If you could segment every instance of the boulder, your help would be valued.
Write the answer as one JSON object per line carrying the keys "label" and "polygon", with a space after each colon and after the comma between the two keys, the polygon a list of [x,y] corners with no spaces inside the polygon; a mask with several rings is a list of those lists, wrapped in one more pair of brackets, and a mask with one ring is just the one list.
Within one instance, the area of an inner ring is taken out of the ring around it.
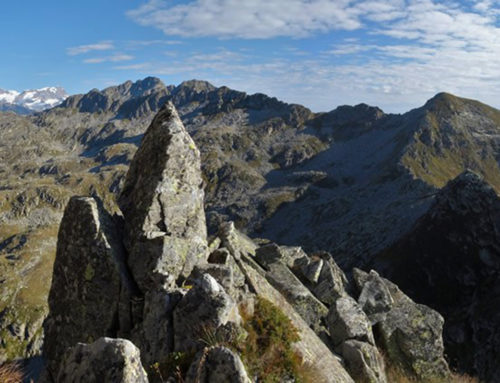
{"label": "boulder", "polygon": [[444,321],[440,314],[426,306],[416,304],[409,299],[397,302],[384,320],[376,324],[376,330],[380,337],[380,344],[386,353],[391,362],[403,367],[409,372],[426,382],[433,379],[446,379],[450,372],[444,356],[444,349],[442,335]]}
{"label": "boulder", "polygon": [[84,344],[80,343],[65,352],[61,367],[56,379],[56,383],[147,383],[148,379],[145,371],[141,364],[140,351],[134,344],[127,340],[120,339],[101,338],[91,344]]}
{"label": "boulder", "polygon": [[113,220],[97,203],[93,198],[72,197],[66,207],[59,231],[52,283],[48,300],[50,312],[44,323],[45,338],[43,352],[48,361],[48,367],[53,374],[57,372],[60,359],[68,347],[80,342],[90,342],[103,336],[116,336],[120,326],[119,317],[120,305],[125,312],[129,304],[120,297],[133,295],[122,292],[132,286],[133,282],[127,274],[121,242]]}
{"label": "boulder", "polygon": [[248,377],[246,371],[242,362],[238,355],[229,349],[224,347],[210,347],[202,350],[198,353],[188,371],[186,378],[186,383],[210,382],[225,383],[252,383]]}
{"label": "boulder", "polygon": [[223,287],[209,274],[204,274],[197,282],[195,286],[187,293],[175,308],[173,317],[175,334],[174,339],[175,351],[195,351],[201,349],[203,345],[203,338],[208,335],[215,333],[220,326],[224,325],[229,321],[237,323],[241,322],[237,305],[231,297],[225,292]]}
{"label": "boulder", "polygon": [[168,102],[155,117],[144,135],[142,142],[131,163],[119,201],[125,220],[125,245],[129,253],[128,262],[133,275],[141,290],[145,292],[154,286],[166,284],[173,285],[177,280],[187,278],[195,264],[205,261],[208,256],[206,224],[205,220],[203,183],[200,162],[200,154],[192,139],[184,127],[172,103]]}
{"label": "boulder", "polygon": [[[403,368],[406,372],[426,381],[437,379],[446,380],[450,373],[447,363],[444,357],[444,348],[442,335],[444,320],[439,313],[426,306],[417,304],[408,297],[394,284],[388,280],[380,277],[374,272],[367,273],[357,270],[354,274],[357,285],[361,287],[362,295],[366,298],[364,306],[371,312],[382,312],[376,310],[383,310],[383,315],[378,317],[376,321],[375,330],[378,335],[379,345],[384,351],[391,363]],[[389,305],[391,310],[385,311]],[[376,298],[370,301],[369,297]]]}
{"label": "boulder", "polygon": [[368,318],[354,299],[348,296],[340,298],[331,306],[327,317],[327,321],[330,332],[330,336],[335,346],[339,346],[344,342],[352,339],[366,342],[370,344],[375,345],[372,328]]}
{"label": "boulder", "polygon": [[383,359],[377,348],[374,345],[356,340],[349,340],[344,342],[340,348],[340,352],[343,358],[347,368],[351,376],[356,382],[369,383],[387,383],[387,378],[385,372],[385,368]]}

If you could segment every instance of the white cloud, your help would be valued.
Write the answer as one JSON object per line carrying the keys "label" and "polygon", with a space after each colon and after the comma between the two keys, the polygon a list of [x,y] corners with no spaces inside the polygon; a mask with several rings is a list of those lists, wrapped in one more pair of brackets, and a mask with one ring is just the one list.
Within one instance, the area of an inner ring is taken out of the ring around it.
{"label": "white cloud", "polygon": [[137,23],[162,29],[167,35],[192,36],[210,36],[222,38],[270,38],[280,36],[301,37],[336,30],[348,31],[344,42],[325,47],[319,53],[311,51],[309,55],[292,56],[293,51],[284,49],[278,56],[258,57],[258,52],[216,51],[210,54],[192,54],[173,58],[168,64],[146,63],[136,69],[148,74],[179,76],[183,78],[204,78],[220,85],[225,85],[251,92],[262,92],[311,107],[315,110],[328,110],[340,104],[352,104],[364,102],[381,106],[387,110],[401,112],[420,105],[437,92],[446,91],[465,97],[476,98],[499,107],[498,90],[500,86],[500,36],[499,19],[500,0],[384,0],[271,0],[256,0],[243,2],[234,0],[193,0],[182,5],[172,2],[153,0],[129,14]]}
{"label": "white cloud", "polygon": [[71,56],[73,56],[88,53],[94,51],[103,51],[110,50],[114,49],[114,44],[110,41],[103,41],[93,44],[83,45],[67,48],[67,54]]}
{"label": "white cloud", "polygon": [[151,0],[146,4],[127,13],[130,17],[141,25],[155,27],[161,29],[165,34],[190,37],[195,36],[212,36],[228,38],[267,38],[281,36],[303,37],[318,32],[326,32],[330,30],[352,30],[360,27],[357,9],[349,7],[350,0],[254,0],[250,1],[232,0],[199,0],[191,1],[186,4],[172,4],[167,1]]}
{"label": "white cloud", "polygon": [[134,56],[123,54],[118,54],[114,55],[105,57],[89,58],[84,60],[83,62],[87,64],[95,64],[109,62],[116,62],[129,61],[134,59]]}

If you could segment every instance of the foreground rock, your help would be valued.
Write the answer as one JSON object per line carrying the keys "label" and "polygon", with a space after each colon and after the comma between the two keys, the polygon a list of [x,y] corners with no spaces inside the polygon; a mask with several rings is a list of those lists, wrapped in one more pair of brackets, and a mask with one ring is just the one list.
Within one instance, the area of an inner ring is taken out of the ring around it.
{"label": "foreground rock", "polygon": [[128,262],[134,277],[143,293],[158,285],[173,285],[179,278],[186,279],[195,265],[208,257],[205,216],[203,203],[204,195],[199,152],[180,120],[176,110],[171,103],[167,103],[159,112],[144,135],[141,145],[134,157],[129,169],[119,203],[125,219],[125,244],[129,253]]}
{"label": "foreground rock", "polygon": [[57,383],[148,383],[148,379],[145,371],[140,362],[140,350],[129,341],[122,339],[101,338],[92,344],[84,344],[80,343],[70,349],[65,353],[59,373],[56,378]]}
{"label": "foreground rock", "polygon": [[124,256],[121,243],[113,221],[97,204],[93,198],[73,197],[69,202],[60,226],[52,284],[49,297],[49,306],[50,312],[44,324],[45,336],[43,351],[48,361],[52,375],[57,374],[59,361],[67,348],[79,342],[87,342],[105,336],[116,336],[120,325],[118,321],[120,306],[124,306],[122,312],[127,312],[127,303],[120,298],[129,295],[133,284],[127,274],[124,263]]}

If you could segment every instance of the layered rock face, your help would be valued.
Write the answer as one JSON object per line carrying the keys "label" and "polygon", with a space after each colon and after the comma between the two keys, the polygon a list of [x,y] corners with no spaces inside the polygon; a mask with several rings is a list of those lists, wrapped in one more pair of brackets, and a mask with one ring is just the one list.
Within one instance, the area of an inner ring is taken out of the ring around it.
{"label": "layered rock face", "polygon": [[498,329],[500,318],[497,308],[500,297],[500,238],[500,200],[494,190],[477,174],[467,171],[452,181],[436,195],[434,203],[427,214],[419,220],[411,232],[391,248],[379,256],[377,261],[384,273],[417,300],[425,302],[443,314],[445,319],[444,332],[447,352],[453,365],[472,374],[478,374],[487,381],[498,381],[500,377],[500,361],[498,357],[500,350],[500,333]]}
{"label": "layered rock face", "polygon": [[45,324],[46,332],[44,354],[48,362],[44,380],[51,383],[82,382],[241,382],[260,381],[272,377],[273,381],[305,381],[347,383],[358,382],[387,383],[385,367],[380,350],[386,353],[389,363],[407,367],[407,375],[421,379],[447,379],[449,371],[444,360],[441,334],[442,318],[431,309],[414,303],[393,284],[374,273],[355,272],[356,284],[350,283],[329,253],[308,254],[299,247],[286,247],[271,243],[260,246],[236,229],[232,222],[222,224],[217,235],[207,240],[199,154],[172,105],[168,103],[154,119],[131,165],[120,200],[124,221],[109,216],[94,198],[75,197],[70,200],[61,223],[50,301],[50,314]]}

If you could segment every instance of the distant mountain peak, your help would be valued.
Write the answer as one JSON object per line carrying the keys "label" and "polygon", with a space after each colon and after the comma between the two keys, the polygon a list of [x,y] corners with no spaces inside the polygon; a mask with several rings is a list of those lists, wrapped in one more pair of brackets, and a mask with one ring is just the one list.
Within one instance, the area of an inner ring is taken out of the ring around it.
{"label": "distant mountain peak", "polygon": [[0,110],[8,110],[23,114],[28,114],[31,112],[37,112],[54,107],[62,103],[68,96],[65,90],[61,87],[55,87],[45,87],[37,89],[32,89],[21,92],[13,90],[4,90],[0,89]]}
{"label": "distant mountain peak", "polygon": [[179,88],[189,88],[197,92],[207,92],[212,91],[217,89],[216,87],[207,81],[193,79],[186,81],[182,82],[179,86]]}

